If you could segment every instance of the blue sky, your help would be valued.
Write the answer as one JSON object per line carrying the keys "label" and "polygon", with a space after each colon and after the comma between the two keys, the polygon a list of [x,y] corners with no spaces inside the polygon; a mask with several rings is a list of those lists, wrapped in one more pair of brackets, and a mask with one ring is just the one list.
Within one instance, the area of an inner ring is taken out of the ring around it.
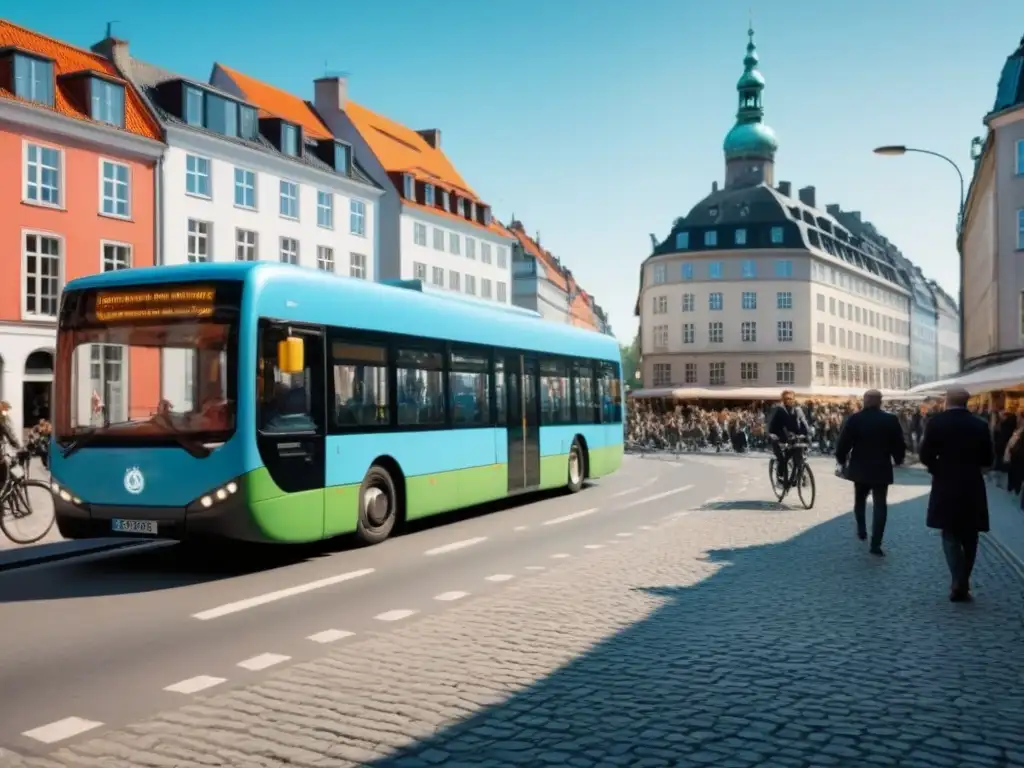
{"label": "blue sky", "polygon": [[780,138],[775,179],[816,186],[819,206],[834,202],[863,214],[955,297],[958,284],[954,230],[959,188],[952,168],[927,156],[875,157],[870,150],[878,144],[902,143],[948,154],[970,177],[969,140],[983,133],[981,118],[993,103],[1000,68],[1024,33],[1024,4],[1018,0],[986,0],[976,7],[962,0],[863,0],[851,6],[814,0],[753,1],[641,0],[631,6],[614,0],[520,0],[516,4],[443,0],[339,0],[307,6],[255,0],[243,4],[190,0],[149,6],[112,0],[50,0],[6,9],[9,19],[84,47],[102,38],[108,20],[138,58],[205,80],[216,60],[306,97],[312,97],[312,80],[328,70],[349,72],[351,99],[414,128],[441,128],[443,147],[477,193],[506,221],[514,214],[556,254],[609,313],[619,338],[632,338],[639,263],[650,253],[649,232],[660,237],[723,177],[722,140],[733,122],[748,20],[751,11],[764,75],[766,120]]}

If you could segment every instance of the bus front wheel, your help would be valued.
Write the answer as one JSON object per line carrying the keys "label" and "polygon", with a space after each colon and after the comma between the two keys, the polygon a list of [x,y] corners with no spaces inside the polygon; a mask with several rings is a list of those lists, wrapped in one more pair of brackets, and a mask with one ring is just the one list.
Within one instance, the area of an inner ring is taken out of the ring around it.
{"label": "bus front wheel", "polygon": [[398,496],[394,482],[390,474],[382,466],[374,465],[367,472],[360,489],[358,518],[356,535],[365,544],[376,544],[386,540],[394,528],[398,515]]}
{"label": "bus front wheel", "polygon": [[582,489],[586,473],[585,455],[579,440],[574,440],[570,450],[568,462],[568,468],[567,487],[570,493],[576,493]]}

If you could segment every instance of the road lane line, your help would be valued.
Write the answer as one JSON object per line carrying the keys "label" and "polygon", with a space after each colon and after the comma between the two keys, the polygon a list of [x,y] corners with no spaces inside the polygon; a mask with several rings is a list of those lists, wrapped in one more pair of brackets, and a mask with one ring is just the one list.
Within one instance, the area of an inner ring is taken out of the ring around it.
{"label": "road lane line", "polygon": [[653,530],[653,526],[647,525],[642,525],[638,527],[640,531],[641,530],[648,531]]}
{"label": "road lane line", "polygon": [[545,570],[547,566],[537,565],[528,565],[530,566],[525,566],[525,570],[538,571]]}
{"label": "road lane line", "polygon": [[193,694],[220,684],[226,682],[225,678],[216,677],[205,675],[202,675],[187,679],[166,687],[162,690],[172,692],[186,694]]}
{"label": "road lane line", "polygon": [[599,549],[604,547],[604,545],[602,544],[589,544],[584,546],[587,549]]}
{"label": "road lane line", "polygon": [[291,656],[269,653],[264,653],[238,663],[237,666],[252,671],[260,671],[275,665],[289,660]]}
{"label": "road lane line", "polygon": [[194,614],[193,618],[200,620],[211,620],[259,606],[344,582],[374,573],[376,569],[368,568],[341,574],[248,598],[223,605]]}
{"label": "road lane line", "polygon": [[611,494],[610,498],[616,498],[630,494],[639,490],[642,486],[634,486],[615,493]]}
{"label": "road lane line", "polygon": [[581,518],[592,514],[598,511],[600,508],[591,508],[548,520],[543,523],[545,525],[551,525],[558,524]]}
{"label": "road lane line", "polygon": [[446,602],[455,601],[468,596],[468,593],[463,591],[451,591],[442,593],[434,597],[434,600]]}
{"label": "road lane line", "polygon": [[330,629],[315,633],[306,638],[311,641],[322,644],[330,643],[353,636],[355,633],[350,631],[334,629]]}
{"label": "road lane line", "polygon": [[47,744],[52,744],[78,735],[104,725],[100,722],[87,720],[76,717],[70,717],[23,732],[22,736]]}
{"label": "road lane line", "polygon": [[617,534],[615,534],[619,537],[624,538],[628,538],[633,536],[633,533],[629,532],[621,532]]}
{"label": "road lane line", "polygon": [[418,612],[414,610],[396,609],[379,614],[373,618],[377,620],[390,622],[397,621],[407,618]]}
{"label": "road lane line", "polygon": [[515,526],[514,531],[518,532],[523,531],[528,529],[528,526],[524,525],[519,525],[521,526]]}
{"label": "road lane line", "polygon": [[569,558],[571,554],[565,553],[558,553],[551,556],[554,559],[560,559]]}
{"label": "road lane line", "polygon": [[668,497],[680,493],[685,492],[693,488],[693,485],[687,485],[674,489],[633,501],[626,505],[625,508],[630,508],[638,505]]}
{"label": "road lane line", "polygon": [[467,547],[472,546],[487,540],[487,537],[477,537],[470,539],[454,542],[425,551],[423,555],[430,556],[434,556],[462,549]]}
{"label": "road lane line", "polygon": [[653,484],[658,480],[660,476],[655,476],[650,478],[640,485],[641,488],[649,486]]}
{"label": "road lane line", "polygon": [[490,582],[503,582],[508,581],[514,578],[514,575],[510,574],[495,574],[487,577],[486,576],[486,580]]}

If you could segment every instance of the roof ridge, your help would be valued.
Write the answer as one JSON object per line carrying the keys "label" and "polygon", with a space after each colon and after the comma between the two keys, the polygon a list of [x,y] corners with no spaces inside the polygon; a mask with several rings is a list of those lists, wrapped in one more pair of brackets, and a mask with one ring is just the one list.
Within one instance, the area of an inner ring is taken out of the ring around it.
{"label": "roof ridge", "polygon": [[8,20],[0,18],[0,25],[7,25],[28,34],[45,40],[53,44],[67,48],[86,55],[101,63],[108,65],[113,71],[117,71],[111,62],[106,58],[92,50],[51,36]]}

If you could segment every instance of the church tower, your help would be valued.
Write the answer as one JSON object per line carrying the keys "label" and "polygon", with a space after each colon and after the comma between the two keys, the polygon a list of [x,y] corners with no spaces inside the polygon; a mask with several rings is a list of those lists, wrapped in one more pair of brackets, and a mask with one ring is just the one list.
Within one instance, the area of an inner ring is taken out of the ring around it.
{"label": "church tower", "polygon": [[726,136],[723,145],[726,164],[725,187],[753,186],[762,183],[774,185],[774,160],[778,145],[774,132],[765,123],[762,96],[766,81],[757,67],[759,60],[754,42],[754,32],[751,26],[748,30],[748,41],[744,63],[744,71],[737,84],[738,100],[738,110],[735,124]]}

